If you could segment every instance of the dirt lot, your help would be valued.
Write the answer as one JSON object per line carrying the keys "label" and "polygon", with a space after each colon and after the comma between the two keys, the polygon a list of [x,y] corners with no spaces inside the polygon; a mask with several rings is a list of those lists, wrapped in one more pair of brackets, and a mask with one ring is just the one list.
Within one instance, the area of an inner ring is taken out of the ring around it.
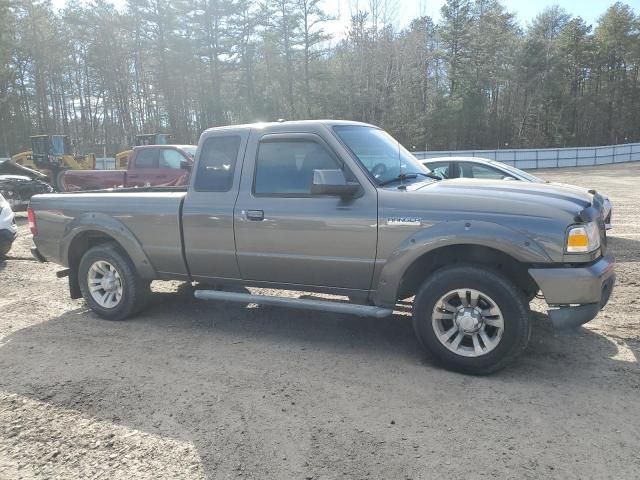
{"label": "dirt lot", "polygon": [[533,339],[524,356],[509,369],[487,378],[468,377],[444,371],[431,363],[414,339],[407,309],[400,307],[393,317],[381,320],[235,304],[203,303],[192,299],[188,289],[176,283],[154,284],[154,305],[137,318],[123,323],[104,322],[88,311],[81,301],[69,301],[64,279],[55,279],[56,265],[38,264],[29,258],[30,239],[24,216],[20,217],[20,236],[8,261],[0,263],[0,478],[125,478],[387,479],[456,478],[640,478],[640,203],[640,164],[541,172],[544,178],[596,188],[609,194],[614,204],[614,224],[609,247],[618,256],[618,283],[610,304],[594,321],[574,335],[554,335],[545,316],[537,313]]}

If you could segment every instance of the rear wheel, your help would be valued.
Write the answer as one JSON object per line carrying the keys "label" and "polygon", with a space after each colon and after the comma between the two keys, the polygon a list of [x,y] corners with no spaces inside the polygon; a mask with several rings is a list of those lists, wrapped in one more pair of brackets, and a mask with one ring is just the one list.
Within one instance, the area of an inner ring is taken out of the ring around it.
{"label": "rear wheel", "polygon": [[89,307],[101,317],[110,320],[123,320],[138,312],[145,306],[150,293],[149,282],[140,278],[128,256],[115,244],[102,244],[88,250],[82,258],[79,266],[78,275],[82,295]]}
{"label": "rear wheel", "polygon": [[440,362],[447,368],[465,373],[481,375],[488,374],[503,368],[525,349],[529,339],[531,328],[527,301],[520,289],[499,272],[473,265],[459,265],[445,268],[436,272],[424,282],[414,300],[413,315],[414,329],[423,346]]}

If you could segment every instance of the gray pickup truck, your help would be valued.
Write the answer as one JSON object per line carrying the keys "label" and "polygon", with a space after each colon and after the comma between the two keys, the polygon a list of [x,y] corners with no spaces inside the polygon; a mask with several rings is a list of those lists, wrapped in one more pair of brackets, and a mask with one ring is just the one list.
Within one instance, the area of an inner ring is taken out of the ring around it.
{"label": "gray pickup truck", "polygon": [[607,302],[614,284],[614,259],[607,253],[601,194],[549,185],[502,181],[440,180],[383,130],[367,124],[343,121],[294,121],[207,129],[201,136],[188,188],[152,188],[34,196],[28,211],[36,258],[68,267],[58,275],[68,275],[71,297],[83,297],[93,311],[105,319],[120,320],[135,314],[146,304],[151,281],[175,279],[215,286],[235,285],[334,294],[350,298],[346,301],[269,296],[214,289],[197,289],[194,295],[202,299],[278,305],[379,317],[390,315],[399,300],[413,298],[413,324],[420,343],[449,369],[483,375],[503,367],[526,348],[531,330],[529,302],[540,291],[545,298],[552,323],[559,328],[575,327],[592,319]]}

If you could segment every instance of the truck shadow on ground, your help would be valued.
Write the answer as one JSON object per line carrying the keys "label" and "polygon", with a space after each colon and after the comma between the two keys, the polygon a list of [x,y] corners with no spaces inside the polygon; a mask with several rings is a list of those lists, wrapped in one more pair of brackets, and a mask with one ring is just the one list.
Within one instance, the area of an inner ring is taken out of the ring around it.
{"label": "truck shadow on ground", "polygon": [[[476,392],[504,389],[537,388],[540,396],[553,387],[569,391],[578,383],[582,392],[605,388],[624,363],[613,359],[619,348],[602,335],[583,329],[570,340],[554,335],[544,315],[535,314],[536,326],[530,347],[521,359],[504,371],[486,378],[465,377],[436,367],[424,354],[414,337],[410,316],[403,312],[381,320],[351,316],[218,302],[204,302],[193,299],[189,287],[175,293],[155,293],[150,310],[126,322],[104,322],[83,307],[6,336],[0,345],[0,390],[21,395],[131,428],[192,442],[198,449],[206,474],[213,479],[223,472],[231,474],[237,462],[250,462],[241,446],[247,429],[252,437],[254,462],[261,462],[260,444],[270,442],[267,433],[285,438],[291,435],[288,425],[292,398],[306,409],[304,415],[322,418],[333,413],[336,392],[352,386],[350,392],[359,398],[379,394],[381,389],[390,398],[412,392],[417,379],[421,401],[437,401],[439,394],[463,399],[470,383]],[[264,419],[251,425],[252,414]],[[295,396],[301,391],[308,394],[299,400]]]}

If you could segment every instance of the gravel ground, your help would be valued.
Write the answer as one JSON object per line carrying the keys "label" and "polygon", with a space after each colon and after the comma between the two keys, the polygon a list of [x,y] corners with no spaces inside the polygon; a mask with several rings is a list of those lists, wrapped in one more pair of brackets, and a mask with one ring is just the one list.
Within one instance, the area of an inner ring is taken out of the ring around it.
{"label": "gravel ground", "polygon": [[407,305],[400,305],[393,317],[380,320],[314,312],[196,301],[185,284],[157,283],[152,306],[135,319],[117,324],[100,320],[79,301],[69,301],[65,279],[55,279],[56,265],[34,263],[29,256],[30,239],[24,216],[19,216],[20,236],[7,262],[0,262],[0,478],[125,478],[387,479],[454,478],[640,478],[640,232],[638,183],[640,164],[540,172],[546,179],[594,187],[608,194],[614,203],[614,229],[610,233],[610,248],[618,258],[618,283],[608,307],[592,322],[574,334],[554,335],[544,314],[536,313],[532,343],[516,364],[490,377],[479,378],[450,373],[432,364],[414,340]]}

